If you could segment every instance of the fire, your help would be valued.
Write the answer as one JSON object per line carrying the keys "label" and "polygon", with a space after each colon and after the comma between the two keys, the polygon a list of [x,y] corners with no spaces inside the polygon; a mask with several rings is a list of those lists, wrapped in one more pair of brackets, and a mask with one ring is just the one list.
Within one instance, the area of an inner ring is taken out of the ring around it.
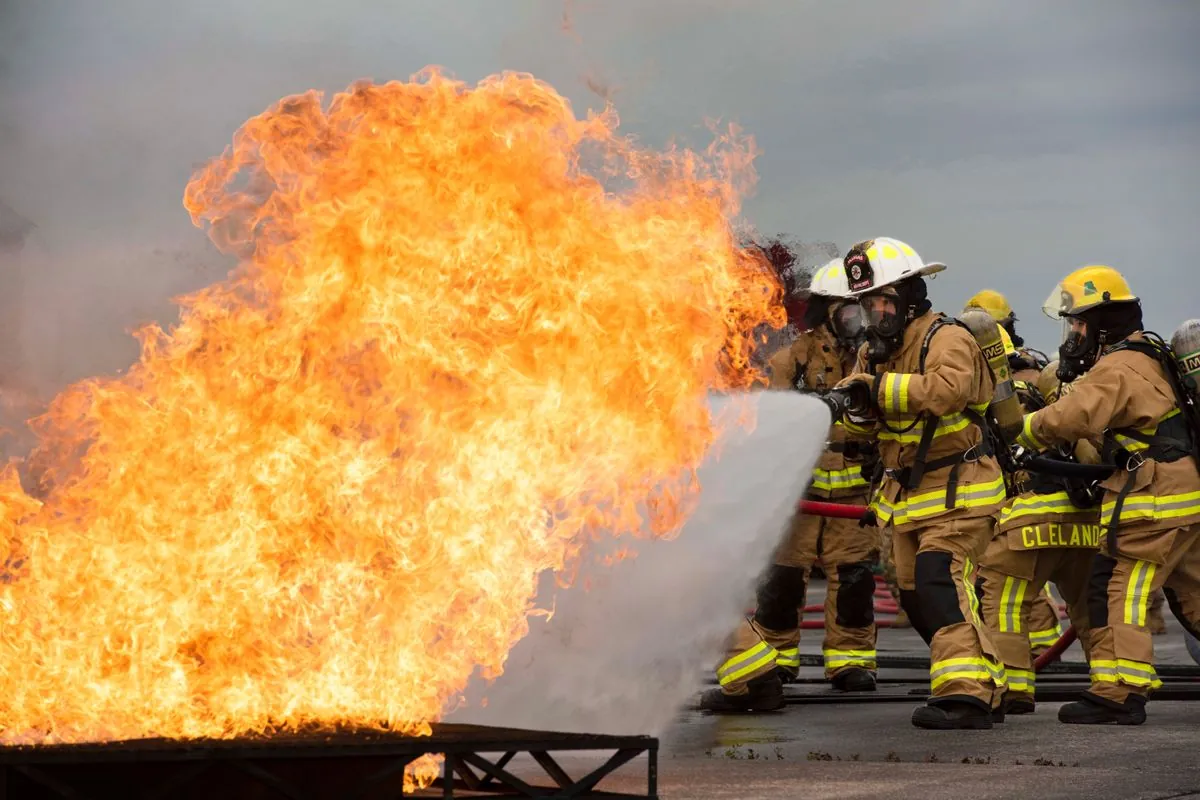
{"label": "fire", "polygon": [[495,677],[526,628],[540,571],[569,572],[592,535],[670,535],[678,529],[696,489],[693,472],[720,433],[704,402],[708,390],[746,387],[758,379],[748,360],[756,324],[782,324],[775,285],[737,246],[729,222],[751,178],[752,145],[733,131],[706,153],[646,151],[618,133],[612,111],[579,119],[553,88],[526,75],[497,75],[471,87],[430,70],[405,83],[356,84],[324,106],[316,92],[288,98],[244,124],[225,153],[197,172],[185,190],[185,207],[219,247],[240,257],[228,280],[182,298],[179,325],[140,329],[141,356],[126,374],[69,386],[36,421],[38,491],[24,492],[11,465],[0,483],[0,743],[71,742],[148,737],[230,737],[284,730],[354,726],[422,733],[452,705],[474,669]]}

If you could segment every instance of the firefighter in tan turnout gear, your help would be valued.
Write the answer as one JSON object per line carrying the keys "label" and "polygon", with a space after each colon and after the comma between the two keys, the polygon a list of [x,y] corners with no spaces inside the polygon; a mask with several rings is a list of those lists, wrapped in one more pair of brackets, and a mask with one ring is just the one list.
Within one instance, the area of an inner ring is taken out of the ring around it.
{"label": "firefighter in tan turnout gear", "polygon": [[1145,702],[1150,691],[1161,685],[1154,668],[1152,638],[1146,624],[1151,596],[1165,586],[1172,609],[1190,631],[1200,630],[1200,477],[1195,456],[1196,412],[1181,386],[1171,351],[1158,338],[1143,333],[1140,303],[1121,274],[1107,266],[1088,266],[1071,273],[1054,289],[1044,308],[1048,314],[1063,319],[1064,335],[1059,352],[1061,378],[1081,376],[1057,402],[1027,417],[1017,444],[1038,451],[1084,439],[1103,440],[1103,460],[1119,466],[1102,484],[1099,551],[1093,562],[1089,594],[1091,687],[1080,700],[1060,707],[1061,722],[1139,724],[1145,720]]}
{"label": "firefighter in tan turnout gear", "polygon": [[[981,560],[980,589],[983,616],[1005,664],[1008,685],[1004,700],[1005,713],[1017,714],[1034,712],[1035,675],[1032,662],[1039,649],[1034,643],[1034,634],[1047,629],[1047,623],[1032,611],[1036,601],[1048,606],[1044,592],[1047,582],[1053,579],[1066,600],[1070,617],[1086,655],[1089,651],[1087,598],[1092,559],[1096,553],[1100,531],[1098,497],[1087,481],[1020,471],[1016,493],[1001,512],[995,536]],[[1035,385],[1038,402],[1023,403],[1030,412],[1054,403],[1061,396],[1056,363],[1045,366]],[[1085,441],[1076,446],[1066,445],[1054,455],[1064,463],[1096,463],[1098,455]],[[1058,625],[1057,612],[1050,608],[1055,629]],[[1057,630],[1050,629],[1049,634],[1057,638]]]}
{"label": "firefighter in tan turnout gear", "polygon": [[[873,606],[874,580],[871,568],[877,551],[875,532],[853,520],[832,519],[798,514],[757,589],[757,607],[753,617],[741,623],[717,672],[720,687],[704,692],[700,707],[714,711],[772,710],[783,706],[782,680],[794,678],[799,666],[800,620],[812,567],[819,557],[827,577],[823,650],[826,675],[836,689],[851,691],[875,690],[875,630]],[[847,288],[840,258],[821,268],[812,277],[804,322],[807,329],[771,359],[771,388],[821,392],[833,388],[853,367],[856,339],[861,331],[861,309],[846,298]],[[807,496],[816,499],[859,504],[866,503],[867,481],[863,475],[863,463],[870,447],[861,442],[847,441],[841,424],[836,422],[830,430],[829,447],[815,468]]]}
{"label": "firefighter in tan turnout gear", "polygon": [[974,336],[959,324],[931,310],[923,277],[944,270],[944,264],[925,264],[910,246],[895,239],[879,238],[854,245],[844,258],[851,293],[863,307],[868,340],[858,362],[858,372],[841,383],[838,390],[847,398],[846,431],[877,440],[884,474],[871,506],[880,526],[890,526],[894,560],[903,605],[912,624],[931,646],[931,696],[927,705],[914,710],[911,722],[918,727],[936,729],[991,728],[1005,685],[1003,666],[981,618],[974,586],[976,560],[992,537],[996,516],[1005,499],[1005,481],[989,443],[984,416],[996,387],[992,373]]}

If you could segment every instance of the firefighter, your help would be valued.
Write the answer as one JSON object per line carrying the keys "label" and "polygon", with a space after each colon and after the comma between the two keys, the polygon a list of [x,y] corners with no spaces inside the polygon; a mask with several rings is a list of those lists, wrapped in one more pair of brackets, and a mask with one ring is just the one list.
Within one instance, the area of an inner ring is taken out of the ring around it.
{"label": "firefighter", "polygon": [[856,373],[839,384],[839,391],[852,400],[845,424],[848,433],[877,440],[883,475],[871,506],[879,525],[889,527],[902,604],[913,626],[931,646],[931,696],[926,706],[915,709],[911,721],[918,727],[934,729],[991,728],[1005,683],[1003,667],[980,616],[974,586],[975,561],[993,535],[996,514],[1005,500],[1005,481],[986,435],[984,415],[993,396],[995,379],[972,332],[930,308],[924,277],[946,269],[942,263],[924,263],[909,244],[890,238],[879,238],[854,245],[844,258],[850,291],[863,308],[868,340],[860,355]]}
{"label": "firefighter", "polygon": [[[1040,592],[1033,595],[1031,605],[1026,609],[1021,624],[1028,633],[1031,657],[1035,659],[1055,643],[1062,634],[1063,630],[1054,597],[1047,582]],[[1009,365],[1013,375],[1014,386],[1022,408],[1027,414],[1044,407],[1047,401],[1042,391],[1042,376],[1047,374],[1046,365],[1029,380],[1029,370],[1018,365],[1029,363],[1016,348],[1008,329],[1001,322],[1000,333]],[[985,290],[970,300],[963,312],[976,308],[983,309],[995,320],[1000,312],[979,304],[990,299],[989,295],[993,295],[1001,301],[1003,310],[1011,327],[1011,320],[1015,318],[1001,294]],[[1029,474],[1018,471],[1010,480],[1010,496],[1024,490],[1029,478]],[[1028,709],[1022,704],[1009,704],[1010,712],[1023,713]],[[1050,371],[1049,376],[1054,378],[1056,391],[1057,377]],[[1018,379],[1018,374],[1025,376]]]}
{"label": "firefighter", "polygon": [[994,290],[984,289],[971,297],[967,302],[964,309],[978,308],[987,312],[1008,336],[1015,351],[1008,356],[1014,380],[1020,388],[1021,384],[1031,385],[1035,383],[1041,371],[1049,361],[1042,352],[1024,347],[1024,341],[1015,329],[1015,323],[1018,319],[1004,295]]}
{"label": "firefighter", "polygon": [[1092,563],[1089,597],[1091,687],[1079,700],[1060,707],[1061,722],[1083,724],[1142,724],[1148,693],[1162,684],[1154,670],[1152,637],[1145,623],[1152,594],[1165,587],[1173,609],[1191,631],[1200,630],[1200,480],[1195,454],[1196,413],[1178,384],[1175,361],[1167,345],[1143,332],[1141,304],[1120,272],[1106,266],[1086,266],[1071,273],[1058,284],[1045,304],[1046,313],[1063,321],[1063,336],[1059,351],[1059,377],[1086,376],[1055,403],[1026,417],[1018,445],[1039,451],[1085,439],[1102,440],[1104,460],[1119,466],[1102,484],[1099,551]]}
{"label": "firefighter", "polygon": [[[856,520],[843,520],[796,514],[773,562],[759,581],[755,614],[739,625],[723,663],[716,669],[720,688],[709,690],[701,697],[701,708],[714,711],[771,710],[783,706],[782,681],[795,678],[799,665],[800,618],[813,565],[820,558],[827,578],[823,651],[826,675],[835,689],[850,691],[875,690],[874,562],[878,549],[874,529],[861,527]],[[791,345],[771,357],[771,388],[820,392],[830,389],[851,371],[862,326],[859,306],[846,298],[847,288],[840,258],[818,269],[810,282],[803,331]],[[862,470],[871,448],[858,441],[847,441],[840,422],[830,427],[829,446],[814,470],[808,493],[809,498],[864,505],[869,485]]]}
{"label": "firefighter", "polygon": [[[1098,498],[1085,481],[1024,472],[1019,474],[1018,492],[1001,511],[996,534],[980,562],[980,596],[983,616],[1004,662],[1008,684],[1003,706],[1007,714],[1032,713],[1035,709],[1033,659],[1060,636],[1057,611],[1046,601],[1046,586],[1053,579],[1067,601],[1068,613],[1086,655],[1088,648],[1087,592],[1092,560],[1096,552],[1100,532]],[[1036,385],[1038,397],[1045,400],[1044,407],[1060,397],[1055,363],[1044,368]],[[1060,460],[1096,462],[1094,449],[1058,453]],[[1048,607],[1053,622],[1040,619],[1034,608],[1038,601]],[[1034,640],[1039,633],[1048,643]]]}

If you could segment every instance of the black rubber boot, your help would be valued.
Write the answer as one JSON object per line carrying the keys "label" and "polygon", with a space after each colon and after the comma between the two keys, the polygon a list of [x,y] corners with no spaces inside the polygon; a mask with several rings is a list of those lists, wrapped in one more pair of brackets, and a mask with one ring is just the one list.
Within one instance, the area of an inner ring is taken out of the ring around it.
{"label": "black rubber boot", "polygon": [[835,690],[849,692],[867,692],[876,691],[876,680],[874,675],[866,669],[855,667],[850,667],[836,674],[831,680],[831,685]]}
{"label": "black rubber boot", "polygon": [[991,729],[993,725],[993,713],[990,709],[986,710],[972,703],[951,701],[920,707],[914,710],[911,721],[914,726],[925,729],[936,730]]}
{"label": "black rubber boot", "polygon": [[1081,700],[1065,704],[1059,709],[1058,718],[1060,722],[1070,724],[1098,724],[1139,725],[1144,723],[1146,719],[1145,707],[1146,699],[1139,695],[1130,695],[1123,704],[1093,694],[1085,691]]}
{"label": "black rubber boot", "polygon": [[780,710],[785,706],[782,684],[777,674],[773,673],[754,679],[747,684],[748,692],[742,695],[727,695],[719,688],[709,689],[702,694],[699,705],[700,709],[716,713],[759,712]]}
{"label": "black rubber boot", "polygon": [[1018,693],[1010,692],[1005,695],[1002,707],[1007,714],[1016,715],[1022,715],[1035,713],[1036,705],[1034,698],[1025,693]]}
{"label": "black rubber boot", "polygon": [[797,673],[789,668],[781,667],[777,667],[775,673],[782,685],[786,685],[797,682],[798,678]]}

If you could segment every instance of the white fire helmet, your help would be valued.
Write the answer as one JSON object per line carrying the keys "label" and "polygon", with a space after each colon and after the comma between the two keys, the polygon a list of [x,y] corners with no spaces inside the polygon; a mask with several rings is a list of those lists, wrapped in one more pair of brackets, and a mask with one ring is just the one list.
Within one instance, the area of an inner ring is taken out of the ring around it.
{"label": "white fire helmet", "polygon": [[850,296],[858,297],[913,277],[933,275],[946,269],[946,265],[939,262],[925,263],[911,246],[899,240],[886,237],[878,237],[851,248],[843,263]]}
{"label": "white fire helmet", "polygon": [[834,298],[845,298],[849,296],[849,288],[842,258],[835,258],[819,268],[812,275],[808,292],[812,295]]}
{"label": "white fire helmet", "polygon": [[853,341],[861,333],[864,323],[863,311],[854,299],[850,297],[846,272],[841,258],[835,258],[815,271],[810,282],[809,292],[811,296],[823,297],[831,301],[827,309],[828,322],[836,336],[844,341]]}

